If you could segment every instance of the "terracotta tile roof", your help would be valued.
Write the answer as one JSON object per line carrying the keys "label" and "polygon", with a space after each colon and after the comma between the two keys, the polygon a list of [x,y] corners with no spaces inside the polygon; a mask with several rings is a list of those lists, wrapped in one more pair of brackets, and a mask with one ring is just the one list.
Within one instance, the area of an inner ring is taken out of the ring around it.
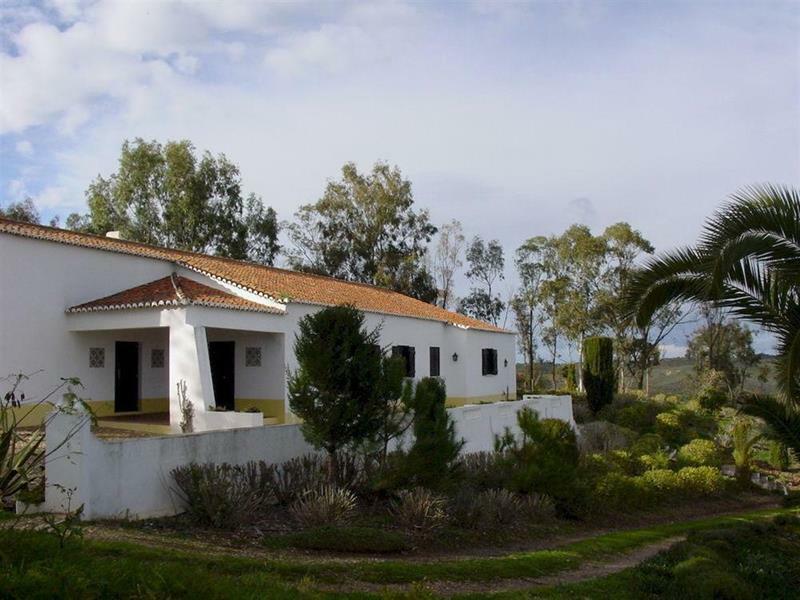
{"label": "terracotta tile roof", "polygon": [[176,307],[194,305],[281,314],[284,312],[279,309],[257,303],[178,275],[173,275],[119,292],[99,299],[71,307],[66,311],[71,313],[158,307]]}
{"label": "terracotta tile roof", "polygon": [[449,323],[459,327],[501,332],[507,331],[493,325],[418,300],[390,290],[370,285],[344,281],[329,277],[309,274],[236,260],[165,248],[140,243],[8,220],[0,217],[0,232],[31,238],[169,261],[186,268],[226,282],[282,303],[293,302],[320,305],[351,304],[361,310],[385,314],[412,317]]}

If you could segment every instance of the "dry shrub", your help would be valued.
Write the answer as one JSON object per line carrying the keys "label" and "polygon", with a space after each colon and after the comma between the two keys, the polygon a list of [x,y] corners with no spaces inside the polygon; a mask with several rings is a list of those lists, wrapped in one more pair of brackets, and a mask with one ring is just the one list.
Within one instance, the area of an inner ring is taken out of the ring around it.
{"label": "dry shrub", "polygon": [[556,510],[554,501],[550,496],[543,494],[532,493],[520,497],[520,512],[527,521],[532,522],[541,522],[553,519],[556,515]]}
{"label": "dry shrub", "polygon": [[177,491],[186,508],[187,515],[197,524],[219,528],[234,529],[254,520],[262,506],[270,499],[262,494],[262,485],[254,485],[247,475],[252,465],[242,466],[235,466],[227,464],[216,465],[211,463],[200,465],[194,463],[173,469],[172,474],[177,486]]}
{"label": "dry shrub", "polygon": [[391,504],[391,511],[398,524],[406,528],[421,531],[428,531],[436,528],[444,524],[447,518],[446,505],[446,499],[442,496],[436,494],[425,488],[417,487],[410,490],[403,490],[398,493],[398,498]]}
{"label": "dry shrub", "polygon": [[299,524],[306,528],[333,525],[342,525],[348,523],[355,516],[357,505],[356,497],[349,489],[328,485],[324,485],[317,489],[307,492],[292,504],[290,509],[292,514]]}
{"label": "dry shrub", "polygon": [[582,454],[601,452],[607,452],[626,448],[630,446],[637,436],[635,432],[615,424],[604,421],[597,421],[578,426],[579,430],[578,443]]}

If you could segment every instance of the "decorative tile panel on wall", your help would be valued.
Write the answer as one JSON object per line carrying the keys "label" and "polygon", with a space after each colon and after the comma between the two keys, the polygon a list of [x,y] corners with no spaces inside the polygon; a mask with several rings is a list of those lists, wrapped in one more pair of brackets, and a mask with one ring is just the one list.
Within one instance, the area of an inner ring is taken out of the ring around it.
{"label": "decorative tile panel on wall", "polygon": [[245,366],[250,367],[260,367],[262,363],[262,351],[261,347],[246,347],[245,352]]}
{"label": "decorative tile panel on wall", "polygon": [[159,369],[164,368],[165,364],[165,349],[152,349],[151,354],[151,368],[155,369]]}
{"label": "decorative tile panel on wall", "polygon": [[89,348],[89,368],[105,368],[105,348]]}

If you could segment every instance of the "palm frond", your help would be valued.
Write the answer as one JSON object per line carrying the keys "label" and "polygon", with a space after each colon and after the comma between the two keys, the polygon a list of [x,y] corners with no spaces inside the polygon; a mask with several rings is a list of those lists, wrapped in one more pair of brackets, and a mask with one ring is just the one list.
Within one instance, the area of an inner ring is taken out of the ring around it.
{"label": "palm frond", "polygon": [[780,441],[800,459],[800,410],[794,407],[769,396],[759,395],[753,395],[744,399],[741,410],[745,414],[762,419],[766,423],[770,430],[771,437]]}

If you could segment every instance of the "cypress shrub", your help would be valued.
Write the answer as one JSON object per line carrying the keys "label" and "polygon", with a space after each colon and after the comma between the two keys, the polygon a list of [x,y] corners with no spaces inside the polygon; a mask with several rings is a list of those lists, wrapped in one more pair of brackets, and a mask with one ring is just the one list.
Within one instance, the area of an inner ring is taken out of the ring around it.
{"label": "cypress shrub", "polygon": [[574,363],[569,363],[561,366],[561,374],[564,379],[564,386],[567,391],[572,392],[576,391],[577,387],[577,382],[576,367]]}
{"label": "cypress shrub", "polygon": [[456,437],[454,424],[445,407],[446,391],[444,383],[437,378],[427,377],[418,382],[413,397],[410,401],[414,414],[413,430],[414,436],[414,443],[405,457],[403,473],[406,483],[432,489],[438,489],[452,482],[459,453],[465,441]]}
{"label": "cypress shrub", "polygon": [[611,338],[605,337],[590,337],[585,340],[583,346],[583,382],[586,392],[588,405],[593,414],[597,414],[600,409],[612,402],[614,389],[613,342]]}

